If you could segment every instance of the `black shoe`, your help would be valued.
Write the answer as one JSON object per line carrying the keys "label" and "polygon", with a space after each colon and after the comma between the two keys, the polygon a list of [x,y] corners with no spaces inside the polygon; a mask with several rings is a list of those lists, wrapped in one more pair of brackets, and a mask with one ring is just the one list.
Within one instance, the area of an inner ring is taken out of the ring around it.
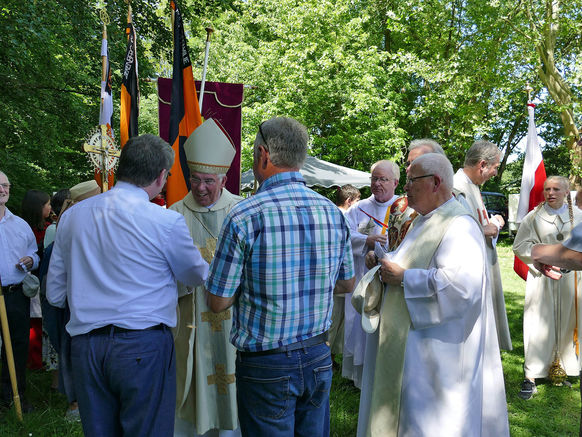
{"label": "black shoe", "polygon": [[520,392],[518,394],[519,397],[525,400],[526,400],[530,399],[533,395],[537,393],[537,388],[534,381],[532,381],[528,379],[524,379],[522,383]]}

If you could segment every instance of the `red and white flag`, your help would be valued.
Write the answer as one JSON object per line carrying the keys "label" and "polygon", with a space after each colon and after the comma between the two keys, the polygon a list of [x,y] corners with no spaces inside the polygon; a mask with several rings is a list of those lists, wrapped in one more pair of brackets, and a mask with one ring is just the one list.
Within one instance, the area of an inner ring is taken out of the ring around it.
{"label": "red and white flag", "polygon": [[[526,146],[519,202],[516,221],[520,224],[529,211],[533,210],[538,204],[544,200],[543,191],[543,186],[546,179],[546,173],[541,150],[538,139],[534,118],[534,104],[528,102],[528,110],[529,118],[527,142]],[[522,261],[515,257],[514,264],[514,270],[522,279],[527,280],[528,267]]]}

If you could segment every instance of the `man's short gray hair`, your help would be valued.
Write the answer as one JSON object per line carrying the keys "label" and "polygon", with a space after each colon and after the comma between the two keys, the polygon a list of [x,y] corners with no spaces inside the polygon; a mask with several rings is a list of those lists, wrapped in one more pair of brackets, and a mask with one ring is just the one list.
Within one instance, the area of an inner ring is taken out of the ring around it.
{"label": "man's short gray hair", "polygon": [[399,180],[400,178],[400,170],[399,166],[395,163],[389,160],[380,160],[371,165],[370,172],[373,172],[376,167],[380,167],[388,170],[391,174],[393,179]]}
{"label": "man's short gray hair", "polygon": [[454,173],[452,165],[446,156],[438,153],[429,153],[420,156],[413,161],[412,166],[419,166],[422,170],[422,174],[430,174],[438,176],[441,180],[442,185],[449,191],[452,191]]}
{"label": "man's short gray hair", "polygon": [[499,158],[501,153],[497,145],[488,141],[483,140],[479,140],[474,143],[469,149],[466,153],[465,158],[464,167],[472,167],[476,165],[483,160],[489,165],[495,163]]}
{"label": "man's short gray hair", "polygon": [[130,138],[122,149],[116,174],[117,180],[130,183],[139,187],[145,187],[151,184],[160,174],[162,170],[170,170],[174,161],[174,151],[168,143],[159,137],[151,134],[146,134]]}
{"label": "man's short gray hair", "polygon": [[428,138],[418,139],[411,141],[411,142],[408,148],[408,153],[415,149],[421,147],[427,147],[431,149],[432,153],[438,153],[444,155],[446,154],[440,144],[434,140]]}
{"label": "man's short gray hair", "polygon": [[292,168],[301,168],[305,161],[307,154],[309,138],[306,127],[294,119],[285,117],[277,117],[266,121],[261,124],[254,143],[254,153],[256,157],[259,145],[263,145],[269,153],[270,160],[275,167]]}

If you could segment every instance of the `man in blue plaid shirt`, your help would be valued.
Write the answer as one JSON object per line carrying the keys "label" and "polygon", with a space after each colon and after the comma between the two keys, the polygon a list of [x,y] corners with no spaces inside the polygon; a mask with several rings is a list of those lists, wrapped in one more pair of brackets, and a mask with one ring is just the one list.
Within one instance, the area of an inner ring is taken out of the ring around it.
{"label": "man in blue plaid shirt", "polygon": [[299,170],[306,158],[308,138],[306,128],[295,120],[288,118],[274,118],[261,124],[254,143],[254,174],[261,185],[256,195],[237,204],[225,218],[206,286],[209,307],[217,313],[233,305],[233,326],[230,340],[238,348],[236,368],[237,400],[242,436],[325,436],[329,434],[329,394],[332,376],[330,351],[325,342],[330,324],[333,292],[344,293],[352,291],[355,281],[349,232],[344,216],[333,203],[308,188]]}

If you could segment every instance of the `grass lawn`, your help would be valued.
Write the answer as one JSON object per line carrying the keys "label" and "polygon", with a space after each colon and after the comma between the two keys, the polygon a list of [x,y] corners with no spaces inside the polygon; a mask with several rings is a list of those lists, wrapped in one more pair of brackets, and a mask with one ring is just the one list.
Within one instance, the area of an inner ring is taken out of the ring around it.
{"label": "grass lawn", "polygon": [[[514,350],[510,352],[502,352],[502,357],[507,397],[511,435],[515,437],[552,437],[573,436],[578,434],[580,411],[580,403],[579,382],[577,378],[571,378],[572,387],[556,387],[542,381],[538,383],[538,394],[528,401],[521,400],[517,396],[523,376],[523,345],[522,324],[525,283],[512,272],[513,256],[511,249],[511,240],[506,238],[500,242],[498,248],[507,309]],[[50,375],[43,371],[29,372],[27,394],[29,399],[35,408],[35,412],[25,415],[23,424],[18,422],[13,411],[6,413],[0,421],[0,436],[46,437],[77,437],[83,435],[80,424],[69,424],[64,419],[67,402],[63,395],[50,391]],[[333,381],[331,397],[331,435],[338,437],[350,437],[356,434],[359,394],[359,389],[336,373]]]}
{"label": "grass lawn", "polygon": [[[538,394],[526,402],[517,396],[523,377],[523,333],[522,329],[525,282],[513,272],[513,253],[511,249],[512,239],[506,238],[499,242],[498,248],[505,299],[513,345],[512,352],[502,352],[502,359],[505,381],[511,437],[561,437],[578,435],[580,414],[580,387],[578,378],[571,378],[572,387],[556,387],[545,381],[538,381]],[[340,373],[335,373],[331,396],[331,433],[333,437],[341,437],[356,436],[359,395],[359,390],[354,387],[351,381],[341,378]]]}

